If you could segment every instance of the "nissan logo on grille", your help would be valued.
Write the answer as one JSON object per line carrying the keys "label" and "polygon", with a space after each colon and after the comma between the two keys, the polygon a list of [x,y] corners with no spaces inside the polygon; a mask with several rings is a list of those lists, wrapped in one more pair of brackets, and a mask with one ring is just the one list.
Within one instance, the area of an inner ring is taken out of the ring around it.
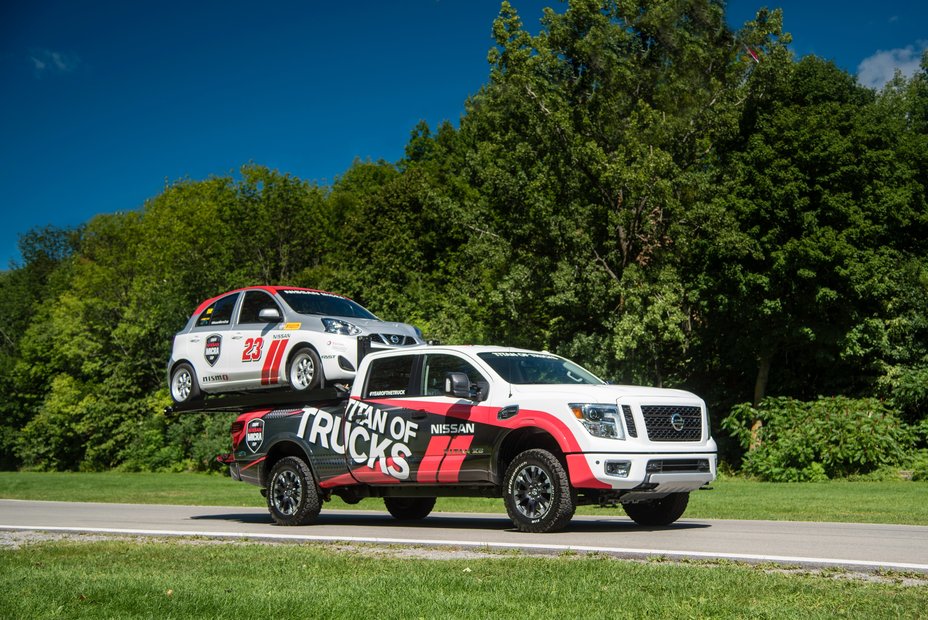
{"label": "nissan logo on grille", "polygon": [[641,409],[644,419],[647,434],[650,440],[659,442],[668,441],[676,442],[687,441],[699,441],[702,435],[703,423],[703,416],[701,408],[697,406],[669,405],[641,405]]}
{"label": "nissan logo on grille", "polygon": [[389,338],[391,343],[395,345],[399,343],[401,338],[397,335],[390,335]]}

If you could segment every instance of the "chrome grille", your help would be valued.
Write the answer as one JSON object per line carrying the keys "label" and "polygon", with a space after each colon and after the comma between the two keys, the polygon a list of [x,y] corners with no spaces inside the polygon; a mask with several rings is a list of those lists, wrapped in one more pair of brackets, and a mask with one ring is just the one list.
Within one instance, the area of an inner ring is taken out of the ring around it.
{"label": "chrome grille", "polygon": [[699,441],[702,437],[702,416],[700,407],[688,406],[645,405],[641,406],[648,438],[652,441]]}

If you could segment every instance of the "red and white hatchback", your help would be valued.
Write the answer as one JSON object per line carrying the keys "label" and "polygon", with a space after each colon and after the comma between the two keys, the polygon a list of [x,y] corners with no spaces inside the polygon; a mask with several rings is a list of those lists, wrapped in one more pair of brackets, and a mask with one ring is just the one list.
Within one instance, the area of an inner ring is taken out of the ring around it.
{"label": "red and white hatchback", "polygon": [[171,359],[168,364],[168,378],[173,401],[182,403],[199,398],[204,393],[263,390],[278,387],[302,390],[324,387],[327,382],[348,381],[354,378],[357,366],[357,336],[370,336],[372,349],[404,347],[424,344],[421,331],[409,324],[384,322],[355,302],[344,296],[312,289],[276,286],[260,286],[231,291],[205,301],[197,307],[184,328],[174,336]]}

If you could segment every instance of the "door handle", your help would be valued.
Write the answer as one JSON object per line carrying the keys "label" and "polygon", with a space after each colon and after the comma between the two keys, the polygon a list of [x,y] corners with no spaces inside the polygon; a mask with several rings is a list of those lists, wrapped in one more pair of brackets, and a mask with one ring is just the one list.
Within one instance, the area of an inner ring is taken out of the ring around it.
{"label": "door handle", "polygon": [[241,335],[235,335],[231,336],[231,339],[235,340],[239,340],[243,338],[243,336]]}
{"label": "door handle", "polygon": [[509,405],[502,408],[498,411],[497,416],[498,420],[505,420],[515,416],[519,413],[519,407],[516,403],[515,405]]}
{"label": "door handle", "polygon": [[418,411],[414,411],[411,415],[411,418],[417,420],[424,419],[427,417],[428,413],[426,411],[416,410]]}
{"label": "door handle", "polygon": [[197,343],[201,341],[201,338],[197,337],[190,339],[190,342]]}

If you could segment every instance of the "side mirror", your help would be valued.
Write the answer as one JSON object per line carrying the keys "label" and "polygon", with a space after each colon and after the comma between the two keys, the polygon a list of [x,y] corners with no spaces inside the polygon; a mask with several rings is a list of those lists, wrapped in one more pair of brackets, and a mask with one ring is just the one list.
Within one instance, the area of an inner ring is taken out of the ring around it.
{"label": "side mirror", "polygon": [[263,322],[273,323],[280,322],[282,317],[280,311],[276,308],[264,308],[259,311],[258,319]]}
{"label": "side mirror", "polygon": [[446,396],[469,399],[473,399],[474,397],[469,379],[465,373],[457,372],[450,372],[445,375],[444,392]]}

